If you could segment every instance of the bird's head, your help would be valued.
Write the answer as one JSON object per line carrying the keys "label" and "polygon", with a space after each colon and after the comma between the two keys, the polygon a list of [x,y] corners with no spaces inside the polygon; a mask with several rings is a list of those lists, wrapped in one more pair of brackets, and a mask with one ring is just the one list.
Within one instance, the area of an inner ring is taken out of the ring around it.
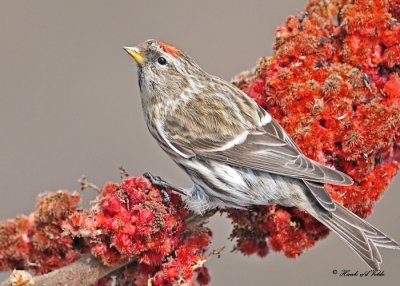
{"label": "bird's head", "polygon": [[139,83],[142,97],[167,97],[169,98],[178,96],[187,88],[194,84],[195,79],[203,73],[196,63],[195,63],[179,49],[171,45],[161,41],[155,40],[148,40],[135,47],[123,47],[126,51],[136,62],[138,67]]}

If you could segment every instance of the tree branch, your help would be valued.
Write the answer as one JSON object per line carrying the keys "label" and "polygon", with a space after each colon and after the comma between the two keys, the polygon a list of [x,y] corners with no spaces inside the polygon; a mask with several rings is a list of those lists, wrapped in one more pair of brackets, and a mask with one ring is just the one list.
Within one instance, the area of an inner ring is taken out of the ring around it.
{"label": "tree branch", "polygon": [[86,254],[74,262],[66,266],[43,275],[35,276],[31,276],[27,271],[13,271],[9,279],[3,282],[4,286],[26,286],[30,285],[39,286],[52,286],[57,285],[80,286],[91,285],[95,283],[103,277],[123,267],[129,263],[134,261],[125,261],[112,266],[105,266],[97,259],[91,255]]}

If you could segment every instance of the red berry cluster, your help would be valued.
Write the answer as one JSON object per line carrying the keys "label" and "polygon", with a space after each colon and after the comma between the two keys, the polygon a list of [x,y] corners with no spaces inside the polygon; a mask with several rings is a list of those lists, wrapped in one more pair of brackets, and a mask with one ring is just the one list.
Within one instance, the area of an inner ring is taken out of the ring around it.
{"label": "red berry cluster", "polygon": [[269,252],[269,248],[275,251],[283,251],[287,257],[294,258],[301,254],[304,250],[314,245],[317,240],[325,237],[328,233],[328,229],[324,227],[310,215],[295,208],[286,208],[276,205],[262,206],[253,207],[250,211],[234,210],[229,210],[228,217],[232,219],[234,226],[231,236],[231,238],[236,240],[236,245],[235,249],[246,255],[256,254],[261,257],[265,257]]}
{"label": "red berry cluster", "polygon": [[202,265],[206,260],[203,254],[205,248],[209,245],[211,237],[209,231],[203,230],[184,238],[182,242],[172,254],[166,257],[165,261],[159,265],[148,265],[143,263],[139,265],[136,272],[132,276],[135,285],[141,286],[154,285],[195,285],[192,277],[196,275],[197,276],[196,280],[199,285],[207,285],[210,281],[210,277],[207,268]]}
{"label": "red berry cluster", "polygon": [[210,244],[210,234],[206,231],[204,232],[194,233],[190,236],[184,239],[182,244],[177,247],[174,254],[168,255],[164,261],[158,265],[151,265],[143,263],[133,264],[126,266],[123,270],[101,279],[94,286],[112,286],[135,285],[139,286],[156,285],[196,285],[193,279],[196,276],[197,285],[208,285],[211,279],[207,268],[201,265],[206,261],[202,259],[204,250]]}
{"label": "red berry cluster", "polygon": [[[399,167],[400,151],[400,1],[375,0],[331,1],[311,0],[304,13],[287,19],[285,26],[278,28],[273,57],[261,59],[256,69],[238,76],[236,84],[270,113],[294,139],[301,149],[308,157],[349,174],[356,182],[351,187],[325,186],[333,198],[364,218],[372,212],[372,203],[378,200],[396,174]],[[262,256],[267,253],[266,236],[272,249],[284,251],[287,256],[294,257],[313,245],[315,241],[326,235],[326,229],[309,216],[298,210],[279,207],[268,207],[246,215],[241,211],[234,211],[231,215],[235,224],[233,237],[238,239],[237,248],[246,254],[257,253]],[[250,229],[257,229],[257,233],[250,233]]]}
{"label": "red berry cluster", "polygon": [[211,241],[211,232],[206,228],[184,223],[189,216],[179,196],[167,190],[164,194],[144,177],[136,178],[132,177],[124,180],[121,184],[113,183],[106,184],[99,195],[96,204],[90,209],[78,210],[79,195],[61,191],[44,195],[39,198],[35,212],[28,216],[21,216],[15,219],[0,222],[0,270],[24,269],[39,274],[45,273],[69,264],[78,258],[80,254],[90,252],[107,265],[120,263],[124,261],[133,260],[134,262],[128,265],[124,269],[100,280],[96,285],[129,285],[134,281],[135,285],[194,285],[194,276],[201,285],[205,285],[211,280],[207,270],[203,265],[208,258],[204,253]]}
{"label": "red berry cluster", "polygon": [[[132,265],[127,267],[126,273],[118,277],[120,285],[128,278],[135,281],[136,285],[148,285],[149,281],[156,285],[176,285],[180,283],[191,283],[196,268],[200,268],[206,259],[204,252],[210,242],[211,234],[208,229],[196,228],[192,231],[186,228],[184,219],[188,217],[188,213],[178,195],[167,191],[168,199],[144,177],[132,178],[124,179],[123,184],[110,183],[106,184],[99,196],[97,204],[93,209],[80,212],[75,212],[63,226],[67,233],[77,237],[84,237],[86,244],[90,247],[92,254],[101,259],[104,264],[112,264],[135,258],[137,262],[133,270]],[[99,285],[108,285],[112,278],[108,277],[101,280]]]}
{"label": "red berry cluster", "polygon": [[79,254],[74,248],[74,242],[73,238],[67,236],[63,236],[63,231],[60,225],[67,220],[70,214],[75,212],[80,199],[79,195],[62,191],[42,195],[37,203],[35,212],[28,216],[20,216],[15,219],[0,222],[0,270],[5,271],[15,269],[25,269],[37,274],[45,273],[69,264],[78,258]]}

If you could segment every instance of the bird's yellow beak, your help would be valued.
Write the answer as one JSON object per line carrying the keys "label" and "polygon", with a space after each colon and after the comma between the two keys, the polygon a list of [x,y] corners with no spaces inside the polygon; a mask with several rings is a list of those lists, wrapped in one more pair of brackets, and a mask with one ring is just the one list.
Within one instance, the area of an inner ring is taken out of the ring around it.
{"label": "bird's yellow beak", "polygon": [[123,48],[137,63],[142,65],[145,61],[145,57],[143,53],[136,47],[123,47]]}

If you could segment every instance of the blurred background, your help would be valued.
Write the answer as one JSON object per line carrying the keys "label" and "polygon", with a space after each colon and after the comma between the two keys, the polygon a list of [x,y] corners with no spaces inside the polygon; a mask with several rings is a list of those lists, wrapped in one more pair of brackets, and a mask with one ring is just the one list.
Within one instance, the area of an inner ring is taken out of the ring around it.
{"label": "blurred background", "polygon": [[[11,218],[21,213],[31,213],[38,193],[60,189],[79,190],[78,178],[84,174],[93,182],[100,185],[109,180],[119,181],[119,166],[124,166],[130,174],[137,175],[150,171],[177,185],[190,186],[190,181],[160,149],[148,132],[142,117],[135,64],[121,48],[126,45],[134,45],[149,38],[156,38],[172,43],[186,51],[206,70],[228,80],[239,72],[253,67],[260,56],[272,54],[275,27],[284,23],[286,17],[302,10],[307,0],[253,1],[109,1],[104,0],[76,1],[0,1],[0,131],[0,219]],[[280,254],[271,253],[267,258],[247,257],[237,253],[229,253],[233,246],[227,238],[230,233],[230,223],[222,217],[214,217],[210,225],[214,232],[213,248],[227,246],[220,259],[214,257],[208,264],[212,277],[212,285],[269,285],[276,283],[283,285],[338,285],[398,285],[400,260],[400,252],[383,250],[385,277],[339,277],[331,273],[335,269],[368,270],[365,264],[333,234],[296,260],[289,259]],[[368,220],[399,241],[400,237],[399,219],[400,181],[398,177]],[[86,202],[95,196],[94,192],[84,192]]]}

